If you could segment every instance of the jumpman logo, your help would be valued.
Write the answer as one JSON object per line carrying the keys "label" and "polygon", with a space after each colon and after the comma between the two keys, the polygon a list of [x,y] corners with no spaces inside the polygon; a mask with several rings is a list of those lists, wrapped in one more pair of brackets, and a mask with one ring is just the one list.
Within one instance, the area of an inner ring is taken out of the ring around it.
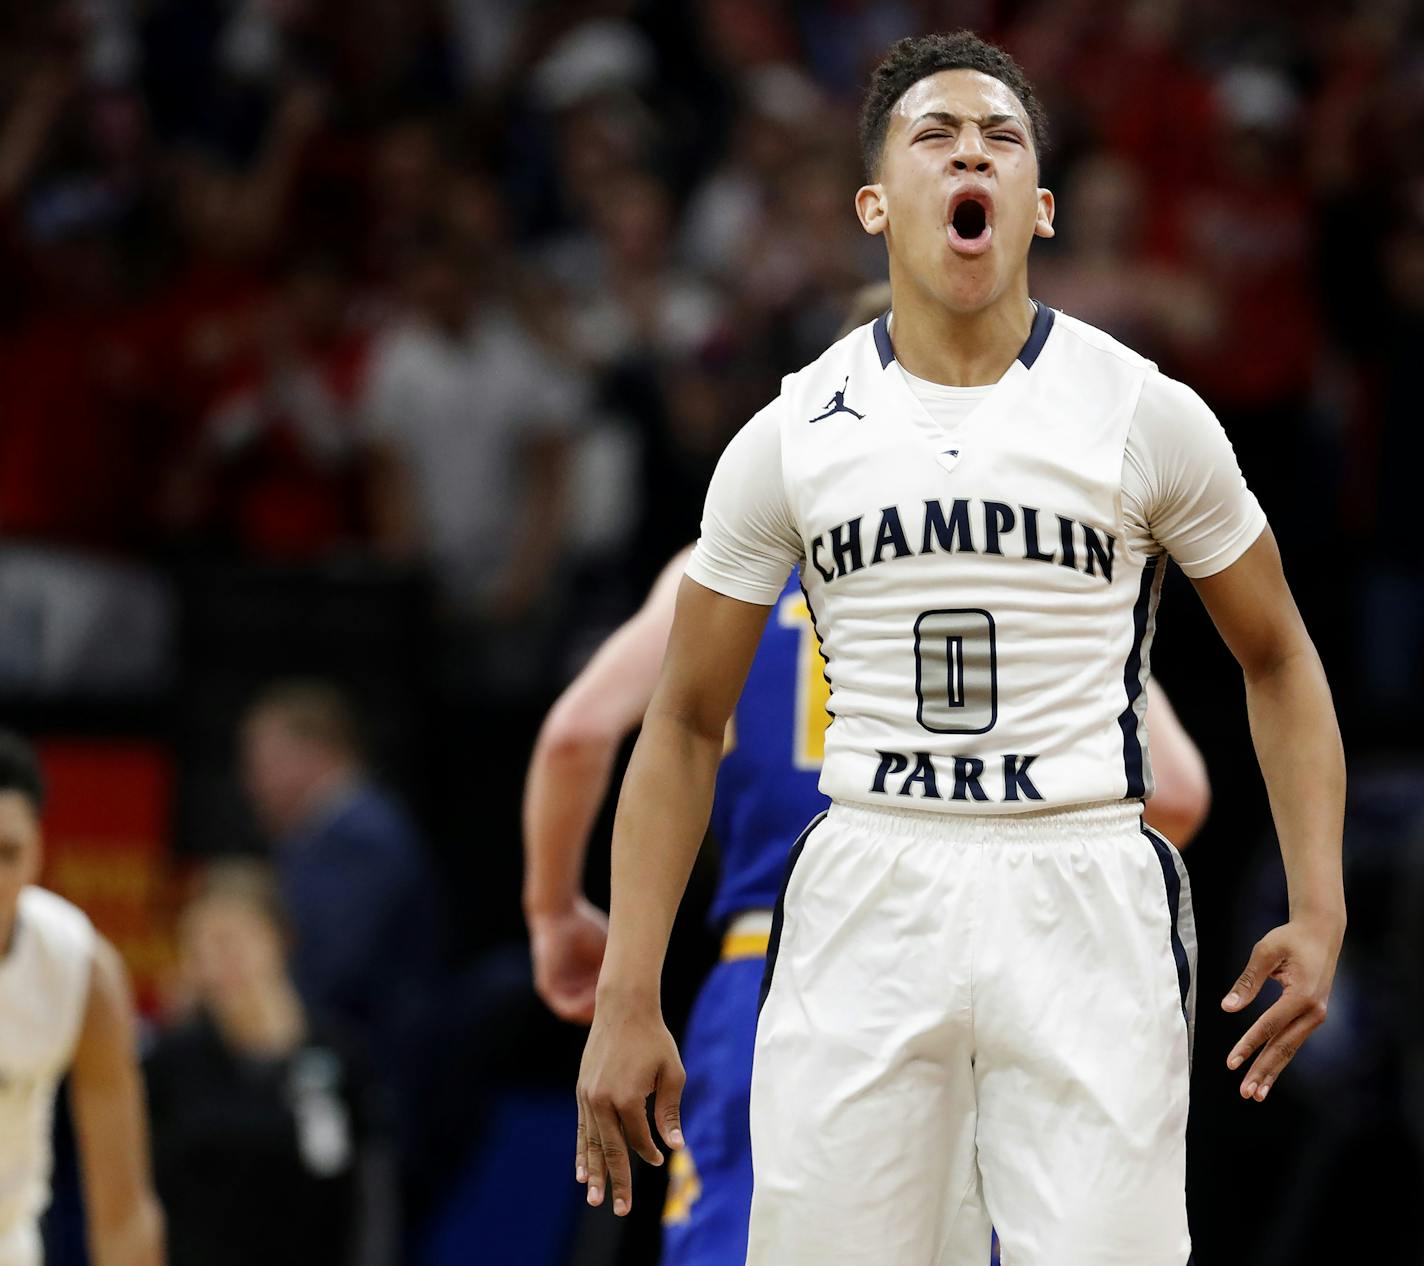
{"label": "jumpman logo", "polygon": [[825,412],[809,420],[812,424],[824,420],[836,414],[844,412],[853,416],[858,419],[863,419],[863,414],[852,409],[845,403],[845,395],[848,384],[848,375],[842,388],[834,393],[831,400],[827,402]]}

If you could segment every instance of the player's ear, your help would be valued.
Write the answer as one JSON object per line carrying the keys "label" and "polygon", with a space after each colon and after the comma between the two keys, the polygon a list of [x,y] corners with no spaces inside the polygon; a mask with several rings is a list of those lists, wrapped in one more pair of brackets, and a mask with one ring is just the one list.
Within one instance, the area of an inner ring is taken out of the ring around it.
{"label": "player's ear", "polygon": [[1055,210],[1055,199],[1051,191],[1045,188],[1039,188],[1037,192],[1037,211],[1034,229],[1034,236],[1048,238],[1054,237],[1055,233],[1053,222]]}
{"label": "player's ear", "polygon": [[865,185],[859,189],[855,198],[855,206],[858,218],[867,234],[878,235],[884,233],[888,220],[888,212],[884,190],[880,183]]}

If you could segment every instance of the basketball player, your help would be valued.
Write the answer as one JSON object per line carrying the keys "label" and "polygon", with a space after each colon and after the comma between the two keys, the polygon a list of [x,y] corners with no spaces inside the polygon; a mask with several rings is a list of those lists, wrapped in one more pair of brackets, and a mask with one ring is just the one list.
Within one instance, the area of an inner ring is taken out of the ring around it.
{"label": "basketball player", "polygon": [[49,1201],[51,1119],[58,1083],[68,1074],[71,1106],[81,1158],[90,1255],[96,1266],[159,1266],[163,1259],[161,1216],[151,1187],[146,1122],[134,1043],[134,1016],[126,974],[117,953],[76,907],[34,884],[40,872],[43,783],[33,752],[15,735],[0,732],[0,1266],[39,1266],[42,1256],[38,1219]]}
{"label": "basketball player", "polygon": [[[710,915],[723,930],[722,960],[699,991],[684,1043],[688,1076],[683,1115],[688,1146],[673,1155],[664,1219],[664,1266],[718,1266],[744,1260],[752,1181],[748,1109],[757,1003],[774,903],[789,847],[805,822],[826,806],[817,786],[827,720],[822,660],[797,575],[794,571],[764,632],[731,724],[714,800],[712,831],[720,849],[721,879]],[[537,989],[552,1011],[571,1022],[590,1023],[606,935],[606,918],[580,894],[587,843],[620,743],[640,723],[653,693],[672,623],[676,593],[690,550],[672,559],[639,611],[613,634],[552,708],[533,751],[525,795],[526,915],[530,927]],[[1154,826],[1185,844],[1205,816],[1209,793],[1200,755],[1153,682],[1151,725],[1158,785],[1146,811]]]}
{"label": "basketball player", "polygon": [[669,927],[707,819],[725,727],[772,605],[799,561],[829,669],[831,714],[821,786],[833,803],[795,845],[771,938],[756,1045],[750,1117],[756,1178],[747,1262],[980,1266],[996,1225],[1011,1266],[1181,1266],[1191,1255],[1183,1191],[1195,929],[1178,851],[1140,822],[1153,777],[1143,734],[1148,655],[1165,555],[1183,567],[1242,669],[1253,736],[1285,861],[1291,920],[1263,936],[1222,1006],[1239,1010],[1273,976],[1283,991],[1227,1055],[1245,1097],[1259,1102],[1324,1014],[1345,925],[1340,859],[1344,761],[1325,675],[1285,583],[1275,542],[1215,419],[1195,395],[1101,332],[1030,301],[1026,260],[1032,237],[1052,235],[1053,195],[1037,183],[1042,113],[1021,71],[1004,52],[962,33],[899,42],[875,71],[861,118],[867,180],[854,199],[862,227],[887,242],[893,312],[851,334],[795,375],[728,446],[709,490],[701,538],[681,586],[666,662],[626,778],[615,828],[609,938],[580,1079],[577,1167],[593,1202],[631,1208],[629,1150],[661,1163],[644,1114],[648,1096],[665,1144],[679,1149],[683,1068],[660,1013],[658,983]]}

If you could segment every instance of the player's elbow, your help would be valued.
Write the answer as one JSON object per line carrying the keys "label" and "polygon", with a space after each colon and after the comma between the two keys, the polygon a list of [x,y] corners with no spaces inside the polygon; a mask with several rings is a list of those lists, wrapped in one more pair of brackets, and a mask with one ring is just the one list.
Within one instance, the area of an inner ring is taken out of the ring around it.
{"label": "player's elbow", "polygon": [[536,744],[535,758],[558,768],[578,767],[607,759],[616,749],[625,736],[621,728],[594,714],[556,709],[542,727]]}

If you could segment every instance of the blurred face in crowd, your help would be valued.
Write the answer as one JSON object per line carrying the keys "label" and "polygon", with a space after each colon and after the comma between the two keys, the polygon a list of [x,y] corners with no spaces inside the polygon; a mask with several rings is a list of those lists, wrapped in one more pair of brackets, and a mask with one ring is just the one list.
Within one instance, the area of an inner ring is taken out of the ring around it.
{"label": "blurred face in crowd", "polygon": [[664,257],[672,229],[670,200],[666,188],[660,182],[644,173],[632,172],[613,183],[599,196],[595,205],[595,224],[606,248],[616,265],[631,271],[640,271],[658,266]]}
{"label": "blurred face in crowd", "polygon": [[458,335],[467,328],[473,305],[473,293],[466,270],[451,251],[429,251],[418,256],[412,261],[407,273],[406,288],[407,300],[413,308],[434,324],[452,335]]}
{"label": "blurred face in crowd", "polygon": [[258,709],[246,720],[241,737],[241,756],[243,781],[254,808],[265,829],[275,836],[282,836],[298,827],[310,810],[313,792],[331,772],[333,758],[322,746],[296,733],[281,710]]}
{"label": "blurred face in crowd", "polygon": [[41,863],[41,838],[39,816],[31,799],[21,791],[0,791],[0,954],[8,947],[20,891],[24,886],[37,882]]}
{"label": "blurred face in crowd", "polygon": [[283,933],[257,904],[237,896],[215,895],[196,900],[184,912],[180,925],[180,947],[184,977],[197,997],[208,1002],[263,986],[283,978],[286,970]]}
{"label": "blurred face in crowd", "polygon": [[890,112],[877,180],[857,193],[856,208],[866,232],[885,235],[893,285],[919,288],[952,312],[971,313],[985,307],[1012,287],[1026,286],[1028,248],[1034,236],[1052,237],[1053,194],[1038,187],[1038,166],[1029,119],[1014,93],[998,80],[975,70],[941,71],[910,86]]}
{"label": "blurred face in crowd", "polygon": [[1115,156],[1104,154],[1085,159],[1074,168],[1070,189],[1066,193],[1066,200],[1074,211],[1070,233],[1072,245],[1076,250],[1098,256],[1127,256],[1135,251],[1142,221],[1142,192],[1140,180],[1131,166]]}

